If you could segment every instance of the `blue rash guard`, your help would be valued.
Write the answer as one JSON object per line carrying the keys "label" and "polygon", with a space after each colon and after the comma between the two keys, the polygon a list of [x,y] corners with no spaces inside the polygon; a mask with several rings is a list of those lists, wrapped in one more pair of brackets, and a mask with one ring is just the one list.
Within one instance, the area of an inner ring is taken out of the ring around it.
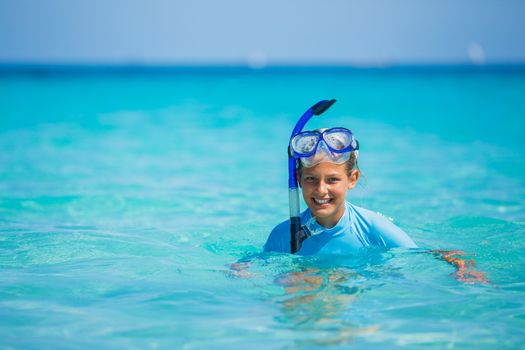
{"label": "blue rash guard", "polygon": [[[334,227],[327,229],[319,224],[308,209],[301,214],[301,221],[311,234],[303,243],[301,248],[297,253],[298,255],[327,254],[347,254],[364,247],[376,246],[389,248],[395,247],[418,248],[413,240],[402,230],[385,217],[366,209],[358,207],[346,201],[345,206],[345,212],[339,221]],[[264,247],[265,252],[275,252],[290,253],[290,221],[288,220],[276,226],[270,234]]]}

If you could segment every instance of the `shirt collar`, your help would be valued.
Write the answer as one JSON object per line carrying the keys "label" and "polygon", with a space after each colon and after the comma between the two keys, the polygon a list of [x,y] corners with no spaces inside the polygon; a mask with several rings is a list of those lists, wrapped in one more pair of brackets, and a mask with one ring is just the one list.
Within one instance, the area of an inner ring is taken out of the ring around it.
{"label": "shirt collar", "polygon": [[345,210],[342,216],[334,227],[328,229],[319,224],[316,220],[311,214],[311,212],[309,209],[305,211],[304,224],[303,225],[307,227],[310,231],[312,235],[322,234],[334,235],[340,233],[348,224],[349,219],[348,214],[348,204],[349,203],[345,202]]}

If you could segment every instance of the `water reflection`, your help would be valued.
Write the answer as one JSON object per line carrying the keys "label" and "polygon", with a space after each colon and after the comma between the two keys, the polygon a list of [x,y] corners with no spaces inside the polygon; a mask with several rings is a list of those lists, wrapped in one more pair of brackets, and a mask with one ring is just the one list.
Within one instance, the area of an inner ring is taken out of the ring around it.
{"label": "water reflection", "polygon": [[[448,305],[455,305],[466,290],[460,286],[470,282],[458,278],[459,284],[449,277],[447,263],[462,273],[457,263],[463,261],[458,255],[458,251],[433,251],[421,249],[367,249],[355,254],[304,257],[286,254],[260,254],[250,256],[231,266],[231,275],[250,280],[262,294],[263,303],[278,307],[271,316],[275,323],[270,327],[278,339],[292,343],[291,348],[319,348],[329,345],[342,346],[362,344],[367,347],[377,343],[378,339],[388,339],[394,335],[401,334],[412,337],[426,327],[420,320],[454,314],[455,309],[447,309]],[[469,276],[476,276],[468,258],[462,266],[468,270]],[[455,258],[451,262],[443,257]]]}
{"label": "water reflection", "polygon": [[284,288],[284,294],[276,298],[276,302],[282,304],[282,314],[276,318],[282,324],[295,332],[302,332],[301,336],[296,338],[296,345],[300,347],[310,345],[330,345],[353,343],[358,336],[364,336],[375,333],[380,327],[376,325],[360,326],[356,321],[360,316],[352,314],[352,304],[365,292],[378,283],[375,277],[374,267],[384,264],[387,257],[380,253],[357,257],[359,256],[325,259],[327,258],[305,259],[291,271],[279,274],[275,279],[275,283]]}

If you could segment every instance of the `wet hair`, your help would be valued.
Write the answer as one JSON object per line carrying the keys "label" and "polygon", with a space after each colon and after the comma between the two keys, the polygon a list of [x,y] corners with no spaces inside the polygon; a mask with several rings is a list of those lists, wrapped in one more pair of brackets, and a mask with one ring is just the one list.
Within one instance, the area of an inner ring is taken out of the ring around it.
{"label": "wet hair", "polygon": [[[353,170],[357,170],[360,171],[358,165],[357,158],[357,151],[352,151],[350,155],[350,158],[344,163],[347,176],[351,176]],[[303,165],[302,164],[300,160],[298,159],[296,165],[297,163],[297,169],[299,176],[299,178],[301,178]]]}

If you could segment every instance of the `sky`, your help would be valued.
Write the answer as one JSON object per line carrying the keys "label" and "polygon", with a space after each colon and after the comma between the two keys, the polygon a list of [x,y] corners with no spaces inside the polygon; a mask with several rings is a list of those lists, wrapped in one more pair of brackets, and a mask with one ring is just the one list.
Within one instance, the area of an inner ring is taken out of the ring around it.
{"label": "sky", "polygon": [[262,67],[269,64],[329,64],[346,65],[494,63],[525,63],[525,1],[519,0],[308,0],[155,0],[148,1],[128,0],[0,0],[0,63],[189,64],[247,64],[254,67]]}

